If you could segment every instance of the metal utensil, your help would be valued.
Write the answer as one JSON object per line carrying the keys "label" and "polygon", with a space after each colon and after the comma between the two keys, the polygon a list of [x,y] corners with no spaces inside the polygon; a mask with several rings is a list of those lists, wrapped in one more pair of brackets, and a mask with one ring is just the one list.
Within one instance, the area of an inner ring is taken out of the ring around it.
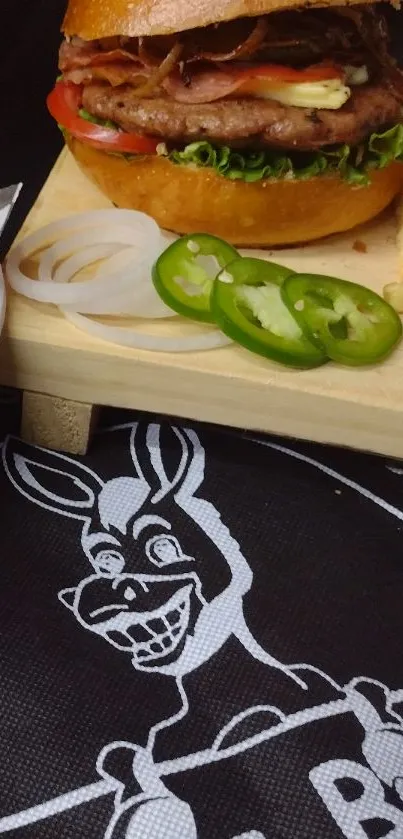
{"label": "metal utensil", "polygon": [[0,237],[4,229],[23,185],[24,184],[20,183],[15,185],[11,185],[0,189]]}

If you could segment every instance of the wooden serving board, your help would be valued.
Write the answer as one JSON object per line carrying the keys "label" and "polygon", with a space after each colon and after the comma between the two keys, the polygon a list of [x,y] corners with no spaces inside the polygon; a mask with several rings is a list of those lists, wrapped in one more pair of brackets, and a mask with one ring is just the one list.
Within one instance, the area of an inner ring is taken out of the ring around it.
{"label": "wooden serving board", "polygon": [[[236,346],[210,351],[184,354],[158,353],[129,349],[97,340],[69,324],[55,307],[36,303],[10,293],[6,325],[0,348],[0,383],[24,390],[23,435],[36,442],[68,450],[85,451],[93,406],[104,405],[136,409],[346,446],[403,458],[403,345],[381,366],[359,370],[343,368],[334,364],[304,372],[289,370],[253,355]],[[380,219],[350,234],[332,237],[320,244],[259,254],[298,269],[337,276],[359,282],[381,292],[384,284],[400,279],[394,213],[390,211]],[[106,207],[110,204],[79,170],[69,153],[63,151],[19,235],[25,235],[57,218],[79,211]],[[194,328],[178,318],[175,323],[152,326],[158,332],[172,333]],[[357,241],[365,245],[365,252],[356,251]]]}

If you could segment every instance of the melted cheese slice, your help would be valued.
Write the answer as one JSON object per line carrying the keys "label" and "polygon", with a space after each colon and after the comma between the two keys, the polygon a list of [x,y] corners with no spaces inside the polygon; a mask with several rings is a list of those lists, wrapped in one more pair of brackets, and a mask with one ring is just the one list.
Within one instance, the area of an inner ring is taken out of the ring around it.
{"label": "melted cheese slice", "polygon": [[256,98],[272,99],[286,105],[306,108],[338,110],[347,102],[351,95],[351,88],[347,86],[339,79],[332,79],[319,82],[306,82],[298,84],[286,84],[276,87],[270,84],[266,84],[261,79],[252,94]]}
{"label": "melted cheese slice", "polygon": [[289,83],[276,86],[262,78],[253,80],[242,87],[243,91],[256,98],[272,99],[286,105],[308,108],[338,110],[347,102],[351,95],[351,89],[350,85],[354,86],[364,84],[368,81],[368,71],[365,66],[357,67],[346,66],[344,70],[347,85],[343,80],[338,78],[319,81],[298,83],[294,84]]}

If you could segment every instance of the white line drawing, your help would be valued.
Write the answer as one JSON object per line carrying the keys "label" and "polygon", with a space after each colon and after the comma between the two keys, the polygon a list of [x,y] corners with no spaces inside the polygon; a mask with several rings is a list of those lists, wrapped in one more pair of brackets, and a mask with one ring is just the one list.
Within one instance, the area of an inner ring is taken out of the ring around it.
{"label": "white line drawing", "polygon": [[[5,471],[18,492],[43,508],[81,522],[81,546],[93,572],[74,585],[59,592],[59,599],[83,629],[103,640],[127,658],[135,670],[158,673],[175,680],[178,694],[178,710],[152,727],[145,747],[126,741],[109,743],[100,753],[95,766],[100,780],[18,813],[0,818],[0,833],[6,833],[76,807],[106,795],[114,794],[114,810],[103,839],[197,839],[198,831],[190,806],[169,791],[163,779],[236,757],[308,724],[352,713],[364,732],[362,753],[369,771],[381,783],[396,790],[403,803],[403,720],[397,708],[403,701],[403,691],[392,691],[377,681],[358,677],[343,687],[313,665],[280,663],[256,641],[244,620],[243,601],[253,582],[252,572],[237,541],[233,538],[213,504],[197,495],[205,474],[205,453],[194,430],[171,429],[178,448],[176,471],[171,475],[161,440],[161,427],[153,423],[143,427],[134,422],[108,431],[127,431],[134,475],[104,480],[82,463],[66,456],[29,446],[9,437],[2,450]],[[190,711],[186,685],[187,677],[224,647],[230,637],[235,637],[250,656],[286,679],[300,697],[300,709],[290,713],[268,702],[242,708],[220,728],[209,748],[157,761],[154,751],[159,735],[184,720]],[[229,580],[212,594],[205,591],[197,554],[181,542],[190,525],[197,527],[197,537],[210,561],[222,562]],[[256,441],[305,462],[357,491],[401,520],[403,513],[326,466],[283,446]],[[110,775],[106,768],[109,755],[120,748],[130,752],[133,777],[141,791],[127,799],[123,783]],[[327,802],[319,769],[312,774],[311,783],[326,805],[348,839],[346,801],[338,801],[336,793]],[[310,705],[309,676],[319,677],[335,698]],[[241,731],[244,720],[267,714],[267,720],[256,733],[247,736]],[[136,550],[138,568],[130,567],[125,550],[126,539]],[[266,839],[251,826],[251,830],[232,839]],[[347,760],[331,768],[338,779],[343,771],[352,771]],[[370,795],[366,795],[356,818],[365,819],[367,801],[374,808]],[[52,479],[56,476],[66,487],[55,493]],[[364,691],[375,691],[380,708]]]}
{"label": "white line drawing", "polygon": [[[205,454],[196,433],[172,429],[178,443],[179,464],[174,477],[168,478],[159,441],[160,427],[154,424],[147,425],[143,446],[137,445],[139,426],[135,423],[130,426],[130,450],[135,476],[115,478],[105,482],[89,468],[65,455],[19,445],[15,438],[8,438],[3,451],[3,463],[8,476],[18,491],[43,508],[83,522],[81,541],[82,547],[95,572],[82,580],[79,585],[60,592],[59,598],[74,614],[83,627],[103,637],[114,646],[131,654],[133,667],[145,670],[158,665],[162,672],[179,678],[190,672],[212,656],[232,634],[258,659],[282,671],[303,687],[303,683],[292,669],[277,661],[258,645],[245,624],[242,600],[252,584],[252,573],[240,548],[212,504],[196,495],[204,478]],[[209,551],[213,548],[232,574],[228,585],[208,602],[203,596],[200,578],[194,568],[194,558],[182,551],[180,537],[158,512],[158,506],[167,496],[171,498],[187,526],[192,522],[208,542]],[[139,529],[158,531],[146,542],[147,573],[125,574],[126,563],[121,541],[110,532],[111,528],[128,537],[128,527],[139,536]],[[56,474],[66,480],[70,494],[58,495],[46,486],[46,479]],[[166,569],[179,563],[184,569],[170,576]],[[154,599],[160,604],[154,610],[140,605],[152,603]],[[155,574],[155,564],[165,573]]]}
{"label": "white line drawing", "polygon": [[[251,442],[274,450],[314,467],[325,474],[357,492],[368,500],[374,503],[399,520],[403,521],[403,510],[400,509],[390,504],[361,485],[322,463],[308,456],[287,447],[253,437],[247,437]],[[403,469],[401,473],[397,467],[386,467],[396,474],[403,474]]]}
{"label": "white line drawing", "polygon": [[265,839],[265,838],[261,832],[255,831],[251,831],[233,838],[236,839]]}

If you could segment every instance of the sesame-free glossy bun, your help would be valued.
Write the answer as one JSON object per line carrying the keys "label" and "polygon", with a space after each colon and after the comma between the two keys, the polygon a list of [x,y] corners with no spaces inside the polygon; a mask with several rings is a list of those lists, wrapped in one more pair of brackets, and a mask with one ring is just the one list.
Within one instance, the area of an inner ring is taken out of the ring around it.
{"label": "sesame-free glossy bun", "polygon": [[[302,8],[327,7],[345,5],[343,0],[288,0],[218,0],[151,0],[70,0],[68,6],[63,25],[64,35],[71,36],[76,35],[86,40],[102,38],[117,35],[136,37],[169,34],[231,20],[241,17],[252,17],[277,11]],[[372,4],[374,0],[349,0],[349,6],[359,2]]]}
{"label": "sesame-free glossy bun", "polygon": [[100,151],[68,135],[66,141],[78,164],[112,202],[119,207],[139,210],[152,216],[161,227],[181,234],[199,232],[211,233],[239,246],[265,247],[301,243],[350,229],[369,220],[387,207],[403,186],[403,164],[394,163],[384,169],[375,171],[368,187],[352,187],[336,176],[324,176],[298,181],[286,180],[253,182],[232,181],[218,175],[212,169],[192,168],[173,164],[165,158],[152,155],[127,159]]}

